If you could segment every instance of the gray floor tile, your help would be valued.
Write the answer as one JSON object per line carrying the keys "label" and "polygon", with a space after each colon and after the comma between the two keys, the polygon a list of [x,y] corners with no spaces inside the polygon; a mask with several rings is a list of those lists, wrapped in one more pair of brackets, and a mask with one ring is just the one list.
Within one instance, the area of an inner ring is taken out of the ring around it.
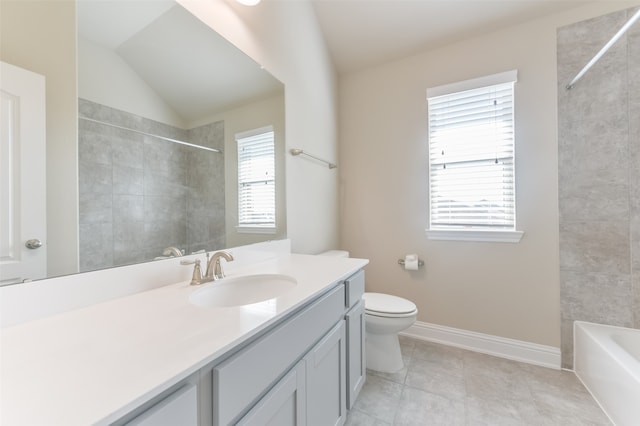
{"label": "gray floor tile", "polygon": [[464,400],[466,395],[465,386],[465,380],[462,366],[455,363],[432,361],[424,359],[414,358],[408,369],[405,384],[412,387],[426,391],[438,394],[451,399]]}
{"label": "gray floor tile", "polygon": [[354,405],[355,410],[365,413],[376,419],[391,423],[395,417],[403,387],[403,385],[372,375],[368,375],[365,383]]}
{"label": "gray floor tile", "polygon": [[404,384],[406,379],[407,373],[408,372],[407,361],[405,361],[405,366],[400,371],[392,373],[380,372],[372,370],[367,370],[367,374],[373,375],[395,382],[400,384]]}
{"label": "gray floor tile", "polygon": [[406,366],[399,373],[387,374],[368,371],[366,383],[347,421],[346,426],[370,425],[375,426],[441,425],[494,426],[611,426],[609,420],[572,372],[549,369],[401,336],[400,341]]}
{"label": "gray floor tile", "polygon": [[503,399],[483,398],[473,396],[469,396],[466,400],[466,405],[468,418],[473,420],[470,424],[498,424],[505,425],[509,424],[518,425],[537,425],[540,416],[535,406],[530,399],[507,398]]}
{"label": "gray floor tile", "polygon": [[439,425],[448,426],[465,425],[465,415],[464,402],[447,398],[437,394],[405,386],[402,395],[395,420],[393,424],[397,426],[416,426]]}
{"label": "gray floor tile", "polygon": [[391,426],[393,423],[383,421],[376,418],[360,411],[355,409],[350,412],[346,422],[344,426]]}

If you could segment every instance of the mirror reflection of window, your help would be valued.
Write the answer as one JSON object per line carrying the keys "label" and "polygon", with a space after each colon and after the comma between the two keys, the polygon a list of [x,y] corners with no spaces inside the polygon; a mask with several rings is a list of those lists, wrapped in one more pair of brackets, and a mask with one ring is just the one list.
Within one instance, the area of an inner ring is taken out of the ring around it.
{"label": "mirror reflection of window", "polygon": [[269,126],[236,134],[235,136],[238,152],[238,232],[257,233],[275,233],[275,146],[274,131],[272,126]]}

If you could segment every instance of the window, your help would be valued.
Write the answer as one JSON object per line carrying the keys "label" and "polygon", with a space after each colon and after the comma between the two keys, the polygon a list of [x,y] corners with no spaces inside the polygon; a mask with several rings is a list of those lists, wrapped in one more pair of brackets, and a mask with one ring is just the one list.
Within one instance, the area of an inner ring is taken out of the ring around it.
{"label": "window", "polygon": [[490,76],[434,88],[427,90],[429,131],[430,228],[428,232],[429,239],[453,239],[491,241],[519,241],[523,233],[515,231],[514,126],[514,85],[517,75],[516,70]]}
{"label": "window", "polygon": [[275,144],[273,127],[270,126],[250,131],[236,134],[238,152],[238,232],[269,233],[275,232]]}

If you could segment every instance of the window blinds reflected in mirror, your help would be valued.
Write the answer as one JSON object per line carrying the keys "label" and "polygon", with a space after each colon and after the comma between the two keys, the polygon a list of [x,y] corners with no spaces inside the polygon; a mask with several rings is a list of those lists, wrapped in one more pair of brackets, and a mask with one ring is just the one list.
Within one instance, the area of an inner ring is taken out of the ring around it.
{"label": "window blinds reflected in mirror", "polygon": [[236,134],[235,138],[237,143],[238,155],[238,232],[269,233],[275,232],[276,221],[275,212],[275,146],[274,131],[272,125]]}

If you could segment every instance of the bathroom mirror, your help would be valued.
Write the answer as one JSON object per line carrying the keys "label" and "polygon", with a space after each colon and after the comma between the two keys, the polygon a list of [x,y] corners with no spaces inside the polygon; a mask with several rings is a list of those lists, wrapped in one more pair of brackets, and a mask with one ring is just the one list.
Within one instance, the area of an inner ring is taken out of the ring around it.
{"label": "bathroom mirror", "polygon": [[[284,85],[265,70],[173,0],[136,1],[78,0],[75,8],[77,20],[77,61],[78,135],[77,158],[72,161],[78,168],[78,206],[74,206],[78,215],[78,235],[68,235],[69,241],[55,241],[56,246],[79,247],[75,267],[56,267],[49,256],[49,277],[154,260],[171,254],[163,248],[175,247],[187,253],[207,251],[285,237],[284,196]],[[237,155],[234,134],[272,125],[275,131],[276,193],[276,228],[268,233],[243,232],[237,228]]]}

